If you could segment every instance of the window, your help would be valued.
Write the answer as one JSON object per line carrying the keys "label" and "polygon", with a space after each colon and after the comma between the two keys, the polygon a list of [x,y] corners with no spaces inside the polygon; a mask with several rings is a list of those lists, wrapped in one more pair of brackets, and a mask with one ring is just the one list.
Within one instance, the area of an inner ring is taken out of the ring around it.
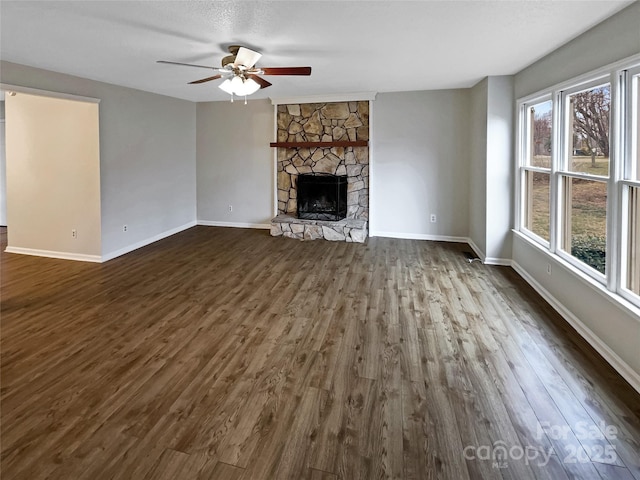
{"label": "window", "polygon": [[599,180],[590,180],[569,176],[563,176],[563,194],[562,203],[564,207],[562,221],[562,249],[573,257],[589,267],[604,275],[606,271],[606,261],[607,183]]}
{"label": "window", "polygon": [[626,215],[623,217],[627,224],[627,233],[622,240],[626,243],[623,248],[623,285],[626,290],[635,295],[640,295],[640,187],[629,185],[625,187],[626,191],[625,197],[626,203]]}
{"label": "window", "polygon": [[611,103],[610,84],[606,84],[568,95],[568,110],[566,118],[569,125],[568,152],[568,170],[575,172],[582,172],[606,177],[609,173],[609,153],[610,109]]}
{"label": "window", "polygon": [[522,172],[525,196],[522,215],[524,221],[523,226],[530,235],[538,241],[543,240],[548,243],[550,239],[550,193],[552,130],[552,103],[550,99],[542,102],[525,105],[526,125],[527,134],[524,149]]}
{"label": "window", "polygon": [[626,72],[625,80],[627,85],[626,94],[626,109],[628,122],[624,131],[626,135],[622,188],[622,225],[621,274],[622,291],[631,299],[640,297],[640,144],[640,67]]}
{"label": "window", "polygon": [[609,82],[574,91],[569,90],[562,93],[564,133],[562,141],[566,148],[559,167],[560,187],[559,203],[560,211],[560,249],[570,256],[570,261],[578,260],[580,268],[589,267],[604,276],[606,272],[607,218],[607,189],[610,167],[610,130],[611,88]]}
{"label": "window", "polygon": [[525,174],[527,194],[525,207],[526,211],[526,228],[531,232],[540,237],[548,242],[550,238],[550,222],[549,218],[550,206],[550,173],[527,170],[525,170]]}
{"label": "window", "polygon": [[640,306],[640,55],[625,64],[620,63],[617,70],[604,68],[590,78],[582,78],[573,84],[569,82],[520,101],[518,105],[519,123],[517,229],[527,238],[574,267],[577,274],[596,280],[611,292]]}

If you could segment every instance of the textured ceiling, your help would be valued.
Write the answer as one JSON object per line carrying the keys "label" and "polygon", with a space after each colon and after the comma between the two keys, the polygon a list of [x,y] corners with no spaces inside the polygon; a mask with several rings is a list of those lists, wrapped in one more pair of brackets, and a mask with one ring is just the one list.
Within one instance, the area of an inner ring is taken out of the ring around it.
{"label": "textured ceiling", "polygon": [[286,1],[266,2],[244,1],[0,1],[0,59],[194,101],[224,100],[229,97],[217,88],[218,81],[189,86],[186,82],[213,75],[204,69],[157,64],[156,59],[219,66],[229,44],[241,44],[264,53],[257,66],[313,66],[312,77],[267,77],[274,85],[251,96],[257,98],[373,91],[381,92],[469,87],[485,76],[513,74],[628,5],[632,1],[598,0],[404,1]]}

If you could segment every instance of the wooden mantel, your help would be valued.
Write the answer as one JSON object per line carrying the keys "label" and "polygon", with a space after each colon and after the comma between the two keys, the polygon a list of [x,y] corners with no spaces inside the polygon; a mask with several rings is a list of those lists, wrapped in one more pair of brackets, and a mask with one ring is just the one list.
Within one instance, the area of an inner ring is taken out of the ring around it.
{"label": "wooden mantel", "polygon": [[271,142],[269,147],[290,148],[311,148],[342,147],[364,147],[368,146],[368,140],[359,140],[357,141],[338,141],[316,142]]}

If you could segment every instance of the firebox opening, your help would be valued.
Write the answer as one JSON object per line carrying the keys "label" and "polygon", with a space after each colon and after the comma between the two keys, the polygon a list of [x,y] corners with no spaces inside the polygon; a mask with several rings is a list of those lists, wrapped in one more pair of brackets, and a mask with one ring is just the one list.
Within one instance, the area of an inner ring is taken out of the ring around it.
{"label": "firebox opening", "polygon": [[327,174],[299,174],[297,181],[297,206],[298,218],[304,219],[337,221],[346,217],[347,213],[347,175],[342,176]]}

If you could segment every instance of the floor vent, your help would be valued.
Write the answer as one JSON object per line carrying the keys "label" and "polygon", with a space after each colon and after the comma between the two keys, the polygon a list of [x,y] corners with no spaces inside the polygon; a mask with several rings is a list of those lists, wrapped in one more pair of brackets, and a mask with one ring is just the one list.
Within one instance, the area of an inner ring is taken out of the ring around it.
{"label": "floor vent", "polygon": [[475,261],[481,261],[479,257],[474,253],[470,251],[464,251],[463,254],[469,263],[471,263]]}

